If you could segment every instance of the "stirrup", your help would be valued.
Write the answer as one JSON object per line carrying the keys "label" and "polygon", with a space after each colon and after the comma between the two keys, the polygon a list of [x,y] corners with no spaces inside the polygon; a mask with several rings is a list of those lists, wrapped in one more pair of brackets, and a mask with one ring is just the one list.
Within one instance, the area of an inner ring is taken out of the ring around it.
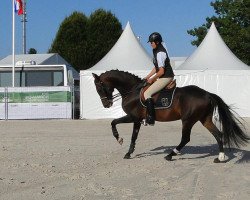
{"label": "stirrup", "polygon": [[153,119],[147,119],[145,120],[146,124],[147,124],[151,126],[154,126],[155,124],[155,120]]}
{"label": "stirrup", "polygon": [[152,126],[156,125],[154,124],[156,123],[147,123],[147,125]]}

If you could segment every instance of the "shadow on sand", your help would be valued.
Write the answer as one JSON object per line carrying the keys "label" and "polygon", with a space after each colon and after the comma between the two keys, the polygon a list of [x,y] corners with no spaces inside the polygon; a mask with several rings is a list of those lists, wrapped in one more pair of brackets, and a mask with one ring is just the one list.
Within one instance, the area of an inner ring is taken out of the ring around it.
{"label": "shadow on sand", "polygon": [[[212,156],[217,156],[218,154],[218,145],[216,144],[211,144],[213,145],[201,146],[186,146],[182,149],[181,154],[180,156],[173,157],[173,160],[195,159],[204,158]],[[228,162],[233,159],[236,159],[235,163],[246,163],[250,162],[250,151],[240,149],[236,148],[231,148],[231,150],[228,148],[223,148],[225,149],[225,153],[228,158],[227,158],[226,162]],[[162,154],[168,154],[177,146],[161,146],[155,148],[151,150],[150,151],[135,155],[135,158],[138,158],[152,156]],[[182,154],[183,156],[185,154],[190,154],[197,155],[192,157],[186,158],[182,158]]]}

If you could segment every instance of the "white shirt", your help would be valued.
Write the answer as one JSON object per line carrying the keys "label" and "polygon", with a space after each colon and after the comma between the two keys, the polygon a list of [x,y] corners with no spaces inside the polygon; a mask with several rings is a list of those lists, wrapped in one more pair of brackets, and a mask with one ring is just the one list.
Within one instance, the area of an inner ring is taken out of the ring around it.
{"label": "white shirt", "polygon": [[164,67],[165,65],[165,61],[167,57],[167,56],[165,52],[161,52],[157,53],[157,59],[158,67]]}

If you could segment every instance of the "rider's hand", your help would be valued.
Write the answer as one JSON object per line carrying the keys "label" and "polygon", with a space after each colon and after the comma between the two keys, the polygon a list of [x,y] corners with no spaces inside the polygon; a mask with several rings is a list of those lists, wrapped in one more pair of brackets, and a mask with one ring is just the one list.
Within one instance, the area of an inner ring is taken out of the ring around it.
{"label": "rider's hand", "polygon": [[152,84],[154,82],[153,79],[149,79],[146,81],[150,84]]}

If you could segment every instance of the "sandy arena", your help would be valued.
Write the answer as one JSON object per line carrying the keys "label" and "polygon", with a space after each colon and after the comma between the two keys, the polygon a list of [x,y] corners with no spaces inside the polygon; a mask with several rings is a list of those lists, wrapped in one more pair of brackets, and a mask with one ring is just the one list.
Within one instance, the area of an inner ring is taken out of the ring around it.
{"label": "sandy arena", "polygon": [[[196,200],[218,200],[248,200],[250,195],[250,144],[240,149],[234,148],[230,153],[227,149],[228,162],[216,164],[212,162],[218,155],[216,140],[199,122],[194,126],[191,136],[191,141],[183,150],[181,156],[175,157],[173,161],[165,161],[164,156],[181,141],[181,122],[156,123],[155,127],[141,127],[135,151],[130,160],[123,159],[129,147],[132,129],[132,124],[118,125],[118,131],[125,141],[121,147],[112,135],[110,124],[111,119],[106,120],[56,120],[0,121],[0,200],[153,200],[187,200],[191,199]],[[245,118],[248,135],[250,135],[250,118]]]}

